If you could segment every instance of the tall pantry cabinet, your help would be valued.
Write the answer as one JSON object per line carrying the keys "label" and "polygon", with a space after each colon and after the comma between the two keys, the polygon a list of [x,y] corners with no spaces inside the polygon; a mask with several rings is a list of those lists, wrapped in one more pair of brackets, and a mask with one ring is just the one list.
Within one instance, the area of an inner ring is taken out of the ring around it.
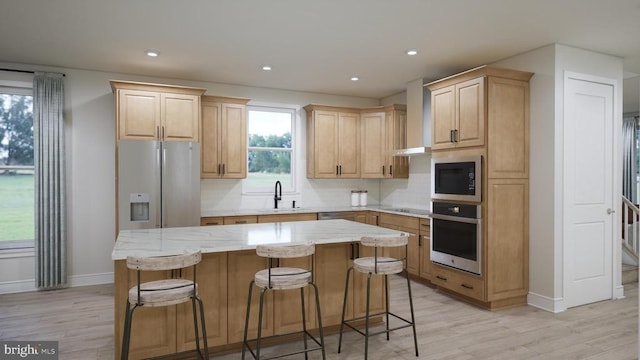
{"label": "tall pantry cabinet", "polygon": [[432,283],[491,309],[525,304],[528,291],[528,265],[529,147],[529,83],[532,73],[487,66],[483,66],[424,85],[430,89],[432,98],[432,157],[458,157],[474,155],[482,155],[482,195],[481,210],[482,218],[481,275],[479,276],[436,264],[432,268]]}

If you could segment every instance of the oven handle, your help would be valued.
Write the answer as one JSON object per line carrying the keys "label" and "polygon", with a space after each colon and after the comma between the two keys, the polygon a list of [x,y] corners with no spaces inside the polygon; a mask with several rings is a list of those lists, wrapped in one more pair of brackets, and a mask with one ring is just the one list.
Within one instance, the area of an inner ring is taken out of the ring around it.
{"label": "oven handle", "polygon": [[481,223],[481,219],[479,218],[470,218],[451,216],[447,215],[435,214],[431,214],[431,219],[444,220],[458,222],[473,224],[477,224]]}

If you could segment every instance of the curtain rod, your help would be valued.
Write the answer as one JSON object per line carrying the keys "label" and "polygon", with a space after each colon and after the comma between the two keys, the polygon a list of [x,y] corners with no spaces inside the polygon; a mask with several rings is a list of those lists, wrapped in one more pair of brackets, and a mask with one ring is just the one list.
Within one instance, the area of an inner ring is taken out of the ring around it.
{"label": "curtain rod", "polygon": [[[35,71],[22,70],[12,69],[4,68],[0,68],[0,71],[18,72],[21,73],[28,73],[35,74]],[[63,73],[62,72],[62,76],[64,77],[67,75]]]}

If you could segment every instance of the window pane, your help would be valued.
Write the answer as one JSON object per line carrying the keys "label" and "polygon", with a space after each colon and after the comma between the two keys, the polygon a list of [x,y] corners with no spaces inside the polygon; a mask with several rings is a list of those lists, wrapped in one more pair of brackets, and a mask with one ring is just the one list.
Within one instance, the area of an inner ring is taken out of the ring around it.
{"label": "window pane", "polygon": [[15,240],[34,240],[34,183],[33,170],[20,170],[18,171],[0,171],[0,241]]}
{"label": "window pane", "polygon": [[33,150],[33,129],[32,96],[11,94],[11,90],[0,94],[0,241],[23,240],[34,240],[34,184],[33,167],[34,163]]}
{"label": "window pane", "polygon": [[292,112],[279,110],[270,111],[262,110],[248,110],[248,123],[249,147],[264,147],[287,148],[291,148]]}
{"label": "window pane", "polygon": [[248,159],[249,157],[248,168],[247,185],[251,188],[257,190],[267,190],[274,185],[277,180],[281,181],[283,189],[291,190],[293,186],[291,172],[291,152],[289,151],[249,150]]}

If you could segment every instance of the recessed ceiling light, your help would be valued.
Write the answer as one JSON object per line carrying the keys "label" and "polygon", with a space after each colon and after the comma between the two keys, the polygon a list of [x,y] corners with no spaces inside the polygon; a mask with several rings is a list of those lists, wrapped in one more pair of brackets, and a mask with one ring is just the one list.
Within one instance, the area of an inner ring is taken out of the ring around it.
{"label": "recessed ceiling light", "polygon": [[265,65],[263,67],[262,65],[262,70],[267,71],[268,71],[272,70],[271,66]]}
{"label": "recessed ceiling light", "polygon": [[358,81],[359,79],[359,77],[357,76],[353,76],[349,79],[352,81]]}
{"label": "recessed ceiling light", "polygon": [[407,50],[406,54],[410,56],[417,55],[418,51],[414,49],[410,49],[412,50]]}
{"label": "recessed ceiling light", "polygon": [[159,56],[159,52],[152,50],[148,50],[145,52],[147,56],[151,57],[155,57]]}

